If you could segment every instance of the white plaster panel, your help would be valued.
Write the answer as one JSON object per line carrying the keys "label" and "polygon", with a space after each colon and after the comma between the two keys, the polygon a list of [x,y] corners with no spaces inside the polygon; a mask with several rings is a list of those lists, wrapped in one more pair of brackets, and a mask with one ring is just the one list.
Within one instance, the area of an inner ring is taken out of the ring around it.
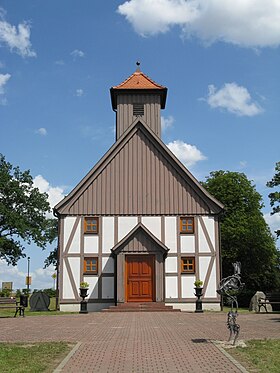
{"label": "white plaster panel", "polygon": [[87,298],[96,299],[98,298],[98,277],[96,276],[84,276],[84,280],[82,281],[88,282],[89,286],[89,297]]}
{"label": "white plaster panel", "polygon": [[78,225],[76,230],[71,244],[69,248],[69,253],[80,253],[80,246],[81,228],[81,221],[79,221]]}
{"label": "white plaster panel", "polygon": [[145,225],[148,230],[156,237],[160,240],[161,240],[161,217],[142,217],[142,224]]}
{"label": "white plaster panel", "polygon": [[194,288],[195,276],[183,275],[181,277],[181,285],[182,297],[185,298],[196,298],[194,294]]}
{"label": "white plaster panel", "polygon": [[178,277],[176,276],[166,276],[165,279],[165,283],[166,287],[165,292],[166,290],[166,298],[178,298]]}
{"label": "white plaster panel", "polygon": [[103,277],[102,280],[102,297],[103,299],[114,298],[114,278],[112,277]]}
{"label": "white plaster panel", "polygon": [[176,217],[165,217],[165,245],[171,250],[168,252],[177,252],[177,221]]}
{"label": "white plaster panel", "polygon": [[177,273],[177,265],[178,261],[177,257],[167,257],[165,261],[165,271],[166,273],[175,272]]}
{"label": "white plaster panel", "polygon": [[80,304],[60,304],[59,308],[61,312],[79,312],[80,310]]}
{"label": "white plaster panel", "polygon": [[70,257],[68,258],[69,264],[71,269],[75,284],[76,284],[77,291],[79,294],[80,278],[80,258],[78,257],[70,258]]}
{"label": "white plaster panel", "polygon": [[103,217],[102,220],[102,252],[105,253],[111,253],[111,249],[113,248],[114,244],[114,217]]}
{"label": "white plaster panel", "polygon": [[76,220],[76,217],[68,217],[64,218],[64,235],[63,250],[65,250],[65,248],[69,239],[69,237],[73,228],[74,224]]}
{"label": "white plaster panel", "polygon": [[215,222],[214,217],[208,216],[209,217],[203,216],[205,217],[202,217],[204,223],[206,227],[208,234],[210,238],[210,240],[214,248],[215,248]]}
{"label": "white plaster panel", "polygon": [[208,268],[210,261],[211,257],[210,256],[208,257],[199,257],[199,279],[205,282],[205,279]]}
{"label": "white plaster panel", "polygon": [[106,258],[102,258],[102,273],[114,273],[114,259],[111,257],[104,257]]}
{"label": "white plaster panel", "polygon": [[205,235],[203,231],[200,223],[198,219],[198,232],[199,252],[211,252],[205,236]]}
{"label": "white plaster panel", "polygon": [[213,266],[209,280],[207,288],[205,294],[205,296],[211,298],[211,297],[216,298],[217,296],[216,289],[217,291],[216,280],[216,260],[215,258]]}
{"label": "white plaster panel", "polygon": [[138,218],[136,217],[119,217],[118,220],[118,241],[119,241],[123,238],[136,226],[138,222]]}
{"label": "white plaster panel", "polygon": [[195,239],[194,235],[181,235],[180,238],[181,249],[181,253],[195,253]]}
{"label": "white plaster panel", "polygon": [[68,273],[67,268],[65,265],[65,260],[63,260],[63,292],[62,297],[65,299],[73,299],[74,297],[74,292],[73,292],[69,277]]}
{"label": "white plaster panel", "polygon": [[99,241],[99,237],[96,235],[85,235],[84,238],[84,253],[98,253]]}

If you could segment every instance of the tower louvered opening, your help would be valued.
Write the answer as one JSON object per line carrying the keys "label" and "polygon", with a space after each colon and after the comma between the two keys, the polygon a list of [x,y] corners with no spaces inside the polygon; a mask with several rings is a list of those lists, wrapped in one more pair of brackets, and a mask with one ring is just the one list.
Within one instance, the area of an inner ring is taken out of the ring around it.
{"label": "tower louvered opening", "polygon": [[133,116],[144,116],[144,104],[142,103],[134,103],[133,106]]}

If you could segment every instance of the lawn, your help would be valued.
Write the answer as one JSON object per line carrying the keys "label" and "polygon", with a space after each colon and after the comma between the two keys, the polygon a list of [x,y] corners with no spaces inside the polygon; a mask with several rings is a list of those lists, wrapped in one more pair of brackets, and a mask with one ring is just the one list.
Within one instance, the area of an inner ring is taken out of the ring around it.
{"label": "lawn", "polygon": [[27,373],[52,372],[69,352],[73,347],[73,345],[63,342],[49,342],[45,343],[14,344],[6,343],[0,343],[0,373]]}
{"label": "lawn", "polygon": [[[30,311],[30,307],[27,307],[25,310],[25,315],[27,316],[31,316],[50,315],[64,315],[68,313],[77,313],[75,312],[64,312],[56,311],[55,307],[56,301],[55,297],[50,299],[49,311],[37,311],[39,312]],[[15,309],[0,309],[0,318],[3,317],[13,317],[15,313]]]}
{"label": "lawn", "polygon": [[244,366],[249,372],[272,373],[280,373],[280,340],[252,340],[247,342],[246,343],[247,347],[245,348],[238,347],[235,349],[227,350],[230,354]]}

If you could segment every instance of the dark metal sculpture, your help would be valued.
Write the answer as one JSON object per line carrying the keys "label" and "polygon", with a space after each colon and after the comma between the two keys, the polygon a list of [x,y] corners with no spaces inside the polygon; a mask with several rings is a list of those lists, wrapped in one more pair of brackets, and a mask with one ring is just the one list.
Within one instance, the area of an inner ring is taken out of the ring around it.
{"label": "dark metal sculpture", "polygon": [[[221,280],[218,288],[217,293],[228,298],[231,302],[231,309],[228,313],[227,322],[227,326],[230,331],[229,341],[233,341],[234,346],[238,337],[240,329],[240,325],[236,323],[236,319],[238,315],[238,305],[237,296],[242,290],[245,284],[241,282],[241,264],[242,263],[238,262],[233,263],[234,270],[234,274],[225,278]],[[235,311],[233,310],[235,307]]]}

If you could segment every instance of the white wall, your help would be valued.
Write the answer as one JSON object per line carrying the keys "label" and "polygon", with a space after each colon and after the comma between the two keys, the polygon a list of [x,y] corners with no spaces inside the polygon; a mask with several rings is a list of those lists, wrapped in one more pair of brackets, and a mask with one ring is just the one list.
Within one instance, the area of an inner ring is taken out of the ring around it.
{"label": "white wall", "polygon": [[165,272],[168,273],[173,273],[173,272],[177,273],[178,267],[178,261],[177,257],[167,257],[165,261]]}
{"label": "white wall", "polygon": [[103,217],[102,220],[102,252],[105,253],[111,253],[111,250],[114,246],[114,217]]}
{"label": "white wall", "polygon": [[145,225],[148,230],[156,237],[160,240],[161,240],[161,217],[142,217],[141,220],[143,225]]}
{"label": "white wall", "polygon": [[178,298],[178,277],[176,276],[166,276],[165,279],[165,286],[166,298]]}
{"label": "white wall", "polygon": [[102,258],[102,273],[114,273],[114,259],[111,257],[104,257],[106,258]]}
{"label": "white wall", "polygon": [[90,254],[93,253],[98,253],[99,243],[99,238],[97,235],[89,234],[88,235],[84,235],[84,253]]}
{"label": "white wall", "polygon": [[102,297],[103,299],[110,298],[114,298],[114,278],[112,277],[103,277],[102,280]]}
{"label": "white wall", "polygon": [[119,241],[123,238],[136,226],[138,222],[138,218],[136,217],[119,217],[118,220],[118,241]]}
{"label": "white wall", "polygon": [[177,218],[175,217],[165,217],[165,245],[170,249],[169,252],[176,253],[177,251]]}
{"label": "white wall", "polygon": [[181,278],[181,286],[182,298],[196,298],[194,294],[194,288],[195,276],[193,275],[182,275]]}
{"label": "white wall", "polygon": [[88,290],[89,297],[87,298],[97,299],[98,297],[98,277],[96,276],[84,276],[84,281],[89,283],[89,292]]}
{"label": "white wall", "polygon": [[181,253],[195,253],[195,239],[194,235],[181,235],[180,238],[181,249]]}

